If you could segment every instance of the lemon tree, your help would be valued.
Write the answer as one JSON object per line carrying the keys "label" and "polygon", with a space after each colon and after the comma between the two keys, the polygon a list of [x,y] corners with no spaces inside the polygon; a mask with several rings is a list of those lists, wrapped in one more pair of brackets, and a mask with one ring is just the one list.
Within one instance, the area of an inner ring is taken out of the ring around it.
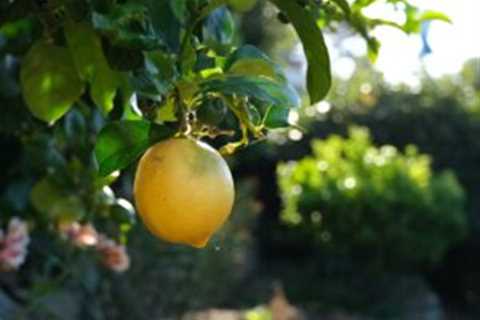
{"label": "lemon tree", "polygon": [[[100,306],[96,300],[103,267],[114,273],[126,272],[144,252],[135,253],[131,231],[142,233],[143,224],[155,236],[170,243],[199,248],[212,246],[210,240],[229,218],[237,191],[241,195],[241,184],[235,186],[227,159],[249,145],[266,139],[269,133],[289,130],[290,110],[322,101],[328,93],[332,81],[329,53],[323,34],[347,29],[365,40],[370,58],[374,61],[380,45],[373,32],[378,26],[387,25],[411,33],[419,32],[422,21],[435,19],[449,21],[442,13],[420,10],[405,0],[129,0],[10,0],[0,2],[0,144],[2,148],[0,160],[0,233],[3,239],[12,220],[21,226],[18,240],[22,250],[15,250],[14,268],[7,270],[18,274],[5,276],[14,283],[12,299],[26,305],[24,316],[37,319],[50,319],[56,315],[35,314],[49,293],[62,292],[69,287],[81,288],[74,295],[88,298],[84,307]],[[249,11],[261,17],[268,12],[277,22],[273,29],[286,25],[296,32],[304,50],[307,66],[305,89],[293,88],[280,63],[259,48],[242,41],[241,21],[248,21]],[[364,15],[365,9],[380,1],[404,14],[403,24]],[[171,249],[193,256],[208,253],[175,246]],[[221,257],[237,264],[235,250],[224,250]],[[228,237],[231,229],[225,228],[222,237]],[[60,312],[59,318],[74,318]]]}
{"label": "lemon tree", "polygon": [[[289,127],[288,118],[291,109],[321,101],[327,94],[331,85],[330,59],[323,32],[334,33],[337,27],[348,28],[366,41],[370,58],[374,60],[379,49],[379,42],[372,33],[377,26],[386,25],[411,33],[419,32],[422,21],[435,19],[449,21],[445,15],[432,11],[421,11],[406,0],[386,1],[405,15],[404,24],[365,16],[363,10],[380,1],[308,0],[57,0],[13,0],[0,2],[0,99],[3,113],[0,119],[0,133],[19,147],[19,159],[12,153],[6,180],[2,182],[0,205],[7,218],[18,215],[31,220],[31,226],[50,234],[66,222],[97,225],[120,244],[127,244],[128,232],[135,221],[134,206],[114,192],[119,186],[110,187],[124,171],[131,172],[139,159],[136,175],[131,179],[136,209],[151,232],[168,241],[201,248],[229,216],[235,198],[232,176],[224,158],[255,142],[265,139],[270,131]],[[303,47],[308,66],[305,91],[293,89],[280,65],[259,48],[242,42],[238,20],[248,11],[264,9],[277,14],[279,22],[291,25]],[[129,188],[123,187],[123,197],[130,198]]]}

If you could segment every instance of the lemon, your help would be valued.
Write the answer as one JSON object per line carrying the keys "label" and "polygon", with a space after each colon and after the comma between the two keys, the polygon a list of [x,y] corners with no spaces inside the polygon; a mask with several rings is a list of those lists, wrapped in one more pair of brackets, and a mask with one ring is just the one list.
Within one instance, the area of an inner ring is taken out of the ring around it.
{"label": "lemon", "polygon": [[189,138],[172,138],[156,144],[147,150],[141,159],[137,168],[134,184],[134,195],[137,208],[140,215],[147,228],[155,235],[169,242],[189,245],[198,248],[204,247],[213,233],[221,227],[230,214],[234,200],[234,187],[232,175],[226,162],[217,151],[205,143]]}

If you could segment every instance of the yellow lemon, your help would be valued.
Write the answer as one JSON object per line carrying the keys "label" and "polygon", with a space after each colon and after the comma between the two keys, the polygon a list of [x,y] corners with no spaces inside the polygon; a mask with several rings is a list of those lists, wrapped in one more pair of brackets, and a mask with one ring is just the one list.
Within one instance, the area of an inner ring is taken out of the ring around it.
{"label": "yellow lemon", "polygon": [[197,248],[204,247],[213,233],[221,227],[230,214],[234,200],[234,186],[232,176],[227,163],[217,151],[205,143],[188,138],[173,138],[159,143],[148,149],[141,159],[137,168],[134,185],[134,195],[138,211],[147,228],[155,235],[170,242],[190,245]]}

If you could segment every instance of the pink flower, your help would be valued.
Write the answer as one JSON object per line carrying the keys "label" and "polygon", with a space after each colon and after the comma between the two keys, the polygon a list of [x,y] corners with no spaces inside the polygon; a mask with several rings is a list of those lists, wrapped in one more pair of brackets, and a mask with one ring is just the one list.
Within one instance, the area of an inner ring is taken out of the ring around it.
{"label": "pink flower", "polygon": [[0,234],[0,271],[7,271],[16,270],[25,262],[28,251],[27,252],[27,247],[30,241],[27,224],[23,221],[16,217],[15,217],[10,220],[6,234],[2,231]]}
{"label": "pink flower", "polygon": [[94,227],[90,224],[86,224],[82,225],[77,222],[72,222],[74,223],[62,224],[59,225],[59,229],[62,235],[67,239],[73,242],[73,244],[79,247],[85,247],[94,246],[97,244],[99,235]]}
{"label": "pink flower", "polygon": [[97,232],[93,225],[89,224],[85,224],[83,225],[77,222],[65,224],[59,224],[59,230],[64,238],[72,242],[75,246],[82,247],[94,247],[100,255],[101,257],[102,264],[112,270],[120,273],[126,271],[130,265],[130,260],[125,246],[118,244],[104,235]]}
{"label": "pink flower", "polygon": [[102,263],[107,267],[116,272],[120,273],[125,271],[129,269],[130,264],[130,260],[125,246],[118,244],[112,240],[102,236],[100,238],[96,248],[101,255]]}

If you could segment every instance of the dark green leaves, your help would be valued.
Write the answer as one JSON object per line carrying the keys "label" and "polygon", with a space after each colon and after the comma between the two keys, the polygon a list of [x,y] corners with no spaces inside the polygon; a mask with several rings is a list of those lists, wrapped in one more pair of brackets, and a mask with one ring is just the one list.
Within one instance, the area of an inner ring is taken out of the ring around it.
{"label": "dark green leaves", "polygon": [[215,126],[221,123],[225,117],[227,112],[227,108],[224,102],[220,99],[213,99],[215,100],[210,100],[203,103],[199,108],[196,114],[199,121],[206,124]]}
{"label": "dark green leaves", "polygon": [[342,9],[347,16],[349,16],[351,12],[349,4],[348,4],[347,0],[331,0],[335,3]]}
{"label": "dark green leaves", "polygon": [[28,107],[34,116],[46,122],[53,123],[61,117],[69,110],[71,106],[81,95],[84,89],[84,85],[78,74],[68,49],[52,45],[43,41],[36,42],[25,57],[23,61],[20,75],[23,95]]}
{"label": "dark green leaves", "polygon": [[290,109],[283,107],[271,106],[267,111],[265,116],[264,123],[265,127],[266,127],[271,129],[289,127],[288,119],[290,111]]}
{"label": "dark green leaves", "polygon": [[294,89],[286,85],[275,82],[265,78],[246,76],[235,76],[225,76],[205,81],[201,85],[202,90],[206,92],[220,92],[227,95],[236,95],[255,98],[265,103],[293,108],[300,106],[300,100]]}
{"label": "dark green leaves", "polygon": [[325,44],[322,32],[317,25],[315,20],[308,10],[299,5],[296,1],[288,0],[271,0],[281,11],[285,13],[295,28],[302,42],[307,60],[308,64],[307,77],[307,87],[311,104],[318,102],[323,99],[330,89],[331,83],[330,61],[327,48]]}
{"label": "dark green leaves", "polygon": [[92,18],[93,26],[107,35],[111,42],[116,45],[127,47],[131,49],[146,50],[150,50],[162,47],[164,43],[163,39],[156,33],[148,14],[148,8],[140,4],[128,3],[130,4],[117,5],[110,14],[93,13]]}
{"label": "dark green leaves", "polygon": [[161,0],[146,0],[150,19],[153,30],[157,36],[163,39],[163,41],[168,47],[170,52],[178,52],[180,48],[181,23],[188,17],[184,16],[182,19],[182,15],[187,15],[185,5],[181,4],[186,0],[177,0],[173,1]]}
{"label": "dark green leaves", "polygon": [[175,130],[162,126],[152,124],[146,121],[120,121],[112,122],[102,129],[98,137],[95,149],[95,153],[99,168],[100,175],[105,176],[115,171],[126,167],[135,160],[153,143],[167,138],[173,135]]}
{"label": "dark green leaves", "polygon": [[178,0],[174,1],[169,1],[170,5],[170,7],[173,13],[177,20],[183,23],[185,22],[188,15],[187,0]]}
{"label": "dark green leaves", "polygon": [[245,45],[234,51],[228,58],[225,64],[225,72],[238,75],[253,76],[263,76],[274,80],[282,82],[286,81],[284,75],[280,67],[271,60],[265,53],[253,46],[249,45]]}

